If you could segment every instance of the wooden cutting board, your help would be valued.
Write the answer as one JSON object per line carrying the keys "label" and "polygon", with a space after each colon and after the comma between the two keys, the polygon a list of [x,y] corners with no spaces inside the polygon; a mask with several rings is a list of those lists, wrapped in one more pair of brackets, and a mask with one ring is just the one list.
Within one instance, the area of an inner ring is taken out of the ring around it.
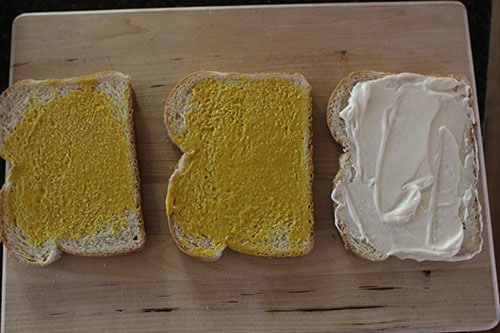
{"label": "wooden cutting board", "polygon": [[[341,150],[328,133],[325,117],[327,99],[339,80],[349,72],[362,69],[399,72],[440,73],[461,73],[474,80],[466,13],[462,4],[450,2],[420,2],[416,3],[299,5],[285,6],[188,8],[22,15],[14,23],[12,53],[11,82],[27,78],[37,79],[74,76],[104,70],[118,70],[131,75],[136,94],[136,129],[144,214],[149,240],[143,252],[129,256],[101,259],[82,258],[66,255],[59,261],[45,268],[26,267],[6,256],[3,269],[2,329],[7,332],[45,331],[50,332],[85,331],[258,331],[335,331],[342,332],[388,330],[466,330],[488,328],[498,321],[498,296],[492,251],[489,209],[482,182],[480,190],[485,223],[483,251],[470,261],[454,263],[418,262],[390,259],[379,264],[362,260],[345,250],[334,226],[330,193]],[[166,95],[184,75],[200,69],[237,72],[298,71],[305,75],[313,88],[313,136],[315,173],[314,194],[316,246],[309,256],[291,259],[272,259],[252,257],[226,250],[219,262],[205,263],[194,260],[178,251],[169,233],[164,208],[166,184],[180,154],[169,140],[163,125],[163,105]],[[481,163],[481,182],[484,176]]]}

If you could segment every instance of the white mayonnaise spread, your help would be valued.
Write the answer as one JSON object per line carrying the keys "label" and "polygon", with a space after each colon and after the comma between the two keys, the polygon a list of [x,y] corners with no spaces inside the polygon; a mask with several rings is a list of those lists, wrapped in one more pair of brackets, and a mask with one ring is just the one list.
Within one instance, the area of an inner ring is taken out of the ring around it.
{"label": "white mayonnaise spread", "polygon": [[345,123],[353,171],[350,180],[347,176],[337,184],[331,196],[337,205],[335,213],[337,222],[341,215],[348,230],[355,237],[372,245],[379,251],[404,259],[409,258],[417,260],[445,260],[454,256],[460,250],[464,236],[462,223],[476,196],[474,170],[478,162],[473,150],[468,148],[470,127],[474,120],[469,98],[470,86],[449,77],[430,77],[407,73],[402,73],[359,83],[353,88],[348,104],[339,114]]}

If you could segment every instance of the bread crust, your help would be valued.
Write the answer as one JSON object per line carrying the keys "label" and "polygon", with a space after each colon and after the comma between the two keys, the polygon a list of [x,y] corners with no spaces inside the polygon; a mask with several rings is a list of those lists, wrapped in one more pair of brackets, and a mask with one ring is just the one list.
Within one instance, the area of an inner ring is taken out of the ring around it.
{"label": "bread crust", "polygon": [[[340,164],[340,168],[333,181],[333,188],[336,188],[338,183],[346,179],[353,179],[355,171],[352,166],[350,149],[344,121],[340,116],[340,112],[347,106],[351,91],[357,83],[372,80],[379,79],[396,73],[361,70],[349,74],[340,81],[330,96],[327,106],[326,120],[328,128],[333,138],[342,146],[344,151],[339,160]],[[476,195],[471,213],[470,211],[469,223],[463,224],[464,232],[464,240],[460,251],[447,261],[455,261],[468,259],[479,251],[482,246],[482,240],[481,236],[483,227],[481,219],[481,207],[478,197]],[[343,216],[335,221],[337,228],[343,240],[345,248],[351,251],[359,257],[373,261],[382,261],[388,258],[387,254],[379,251],[367,241],[360,240],[354,237],[348,230],[346,226],[346,221],[349,217]],[[471,151],[477,156],[477,142],[474,132],[475,122],[469,125],[468,133],[469,143],[467,149]],[[431,77],[451,77],[470,86],[468,79],[464,75],[458,74],[430,74]],[[476,181],[478,177],[478,164],[476,163],[473,171]],[[472,93],[469,88],[469,106],[472,107],[471,97]],[[336,210],[338,205],[334,202],[334,210]]]}
{"label": "bread crust", "polygon": [[[212,71],[198,71],[190,74],[180,80],[167,96],[165,103],[164,118],[165,125],[168,134],[172,142],[184,153],[183,147],[179,142],[178,137],[185,128],[182,118],[182,114],[187,110],[185,102],[190,93],[190,85],[195,82],[207,78],[222,79],[228,81],[245,79],[252,80],[256,80],[268,78],[280,78],[289,80],[298,83],[304,88],[310,91],[311,87],[302,75],[297,73],[274,72],[247,74],[233,72],[227,73]],[[173,239],[180,250],[190,256],[194,256],[192,251],[186,243],[186,237],[177,225],[174,216],[168,215],[169,228]],[[184,156],[183,154],[169,179],[168,186],[178,177],[181,175],[184,169]],[[309,243],[302,253],[298,254],[283,255],[282,257],[290,257],[306,255],[311,252],[314,246],[314,232],[311,231]],[[309,130],[311,134],[307,143],[308,160],[311,171],[312,169],[312,133],[311,124]],[[208,256],[200,257],[201,260],[210,262],[218,260],[221,256],[224,248],[218,251],[213,250],[213,256]],[[312,97],[310,97],[309,105],[312,105]],[[309,117],[312,117],[312,109],[311,107]]]}
{"label": "bread crust", "polygon": [[[43,80],[22,80],[7,88],[0,96],[0,124],[3,131],[0,136],[0,152],[3,148],[3,144],[8,136],[14,129],[15,125],[20,122],[24,114],[28,110],[26,106],[34,91],[38,90],[40,84],[49,81],[56,83],[58,88],[65,89],[69,92],[80,88],[78,81],[88,79],[96,79],[98,84],[103,84],[102,89],[110,88],[118,90],[118,84],[122,89],[129,89],[130,95],[128,102],[128,128],[131,166],[136,179],[134,191],[136,213],[125,217],[128,226],[117,235],[111,230],[111,226],[107,225],[96,233],[84,235],[78,239],[67,239],[61,238],[48,240],[39,247],[35,247],[29,243],[22,229],[9,223],[6,213],[5,205],[11,184],[8,176],[0,192],[0,233],[2,240],[10,255],[22,263],[39,266],[45,266],[59,259],[63,252],[79,256],[100,257],[122,255],[139,251],[144,247],[146,240],[146,233],[141,209],[140,178],[135,144],[134,121],[134,92],[129,77],[119,72],[113,71],[104,71],[97,73],[65,79]],[[120,239],[127,233],[136,240],[127,240]],[[16,112],[12,113],[13,108],[25,105]],[[45,96],[49,102],[55,95]]]}

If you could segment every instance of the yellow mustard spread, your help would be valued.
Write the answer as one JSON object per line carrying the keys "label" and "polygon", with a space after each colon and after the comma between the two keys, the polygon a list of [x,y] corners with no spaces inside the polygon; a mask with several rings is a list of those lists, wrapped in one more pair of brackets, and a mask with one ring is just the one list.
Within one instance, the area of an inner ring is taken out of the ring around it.
{"label": "yellow mustard spread", "polygon": [[[29,109],[5,142],[3,149],[3,157],[11,162],[9,181],[13,183],[6,200],[6,213],[10,223],[19,226],[27,235],[29,243],[38,247],[46,240],[59,238],[74,239],[94,233],[107,225],[116,233],[126,225],[124,213],[136,210],[134,195],[135,181],[135,171],[131,165],[130,136],[128,130],[128,114],[115,112],[127,106],[118,104],[103,93],[94,91],[95,79],[82,79],[79,83],[83,89],[64,94],[59,94],[48,102],[43,102],[35,95],[29,105]],[[128,103],[130,88],[123,91],[124,100]],[[42,83],[47,86],[56,85],[56,80]]]}
{"label": "yellow mustard spread", "polygon": [[184,169],[181,175],[172,179],[167,194],[167,214],[172,217],[184,234],[203,239],[210,238],[214,249],[207,249],[200,246],[192,249],[195,256],[210,256],[227,246],[237,251],[249,254],[271,256],[301,254],[309,242],[313,224],[312,193],[312,154],[308,153],[310,136],[310,96],[307,90],[288,80],[276,78],[258,80],[244,79],[223,82],[208,78],[193,84],[189,110],[184,115],[186,129],[175,138],[185,153]]}

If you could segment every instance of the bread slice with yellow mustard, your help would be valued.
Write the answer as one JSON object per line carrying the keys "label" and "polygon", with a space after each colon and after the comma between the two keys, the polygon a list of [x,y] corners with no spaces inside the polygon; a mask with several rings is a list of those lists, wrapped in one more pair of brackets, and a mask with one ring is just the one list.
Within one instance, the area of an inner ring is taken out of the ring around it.
{"label": "bread slice with yellow mustard", "polygon": [[248,74],[202,71],[190,74],[179,82],[167,96],[165,111],[165,124],[172,142],[178,146],[183,153],[169,181],[166,200],[166,208],[171,234],[179,249],[191,256],[213,261],[219,258],[226,247],[245,254],[270,257],[289,257],[305,255],[313,249],[313,216],[312,187],[313,171],[311,137],[311,87],[301,74],[271,73]]}
{"label": "bread slice with yellow mustard", "polygon": [[47,265],[58,259],[63,252],[84,256],[105,256],[118,255],[140,250],[145,242],[145,232],[141,209],[138,167],[136,156],[133,119],[132,87],[128,76],[118,72],[102,72],[68,79],[26,80],[17,82],[0,95],[0,154],[9,164],[8,175],[0,193],[0,225],[2,240],[9,253],[21,262],[36,265]]}
{"label": "bread slice with yellow mustard", "polygon": [[390,73],[371,71],[360,71],[349,74],[337,86],[330,97],[327,113],[327,122],[332,135],[343,147],[344,153],[340,158],[340,169],[335,178],[332,196],[335,208],[335,224],[343,239],[345,246],[361,257],[376,261],[386,260],[391,255],[403,259],[445,261],[468,260],[482,250],[482,218],[477,185],[479,168],[475,118],[472,106],[472,96],[470,82],[462,75],[423,75],[412,73]]}

